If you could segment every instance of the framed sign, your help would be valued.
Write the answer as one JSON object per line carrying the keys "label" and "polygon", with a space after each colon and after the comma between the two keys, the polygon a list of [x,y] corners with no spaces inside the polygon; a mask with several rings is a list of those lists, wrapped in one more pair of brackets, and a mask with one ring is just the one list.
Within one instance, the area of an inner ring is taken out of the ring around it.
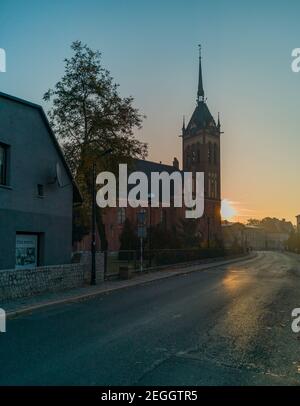
{"label": "framed sign", "polygon": [[30,234],[16,234],[16,269],[23,269],[36,267],[38,263],[38,235]]}

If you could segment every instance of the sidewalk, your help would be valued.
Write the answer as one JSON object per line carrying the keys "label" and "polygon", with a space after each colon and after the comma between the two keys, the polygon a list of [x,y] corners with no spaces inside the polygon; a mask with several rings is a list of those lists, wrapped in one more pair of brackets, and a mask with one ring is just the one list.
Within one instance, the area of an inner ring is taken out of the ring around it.
{"label": "sidewalk", "polygon": [[137,274],[130,280],[124,280],[106,281],[96,286],[87,286],[60,292],[43,294],[32,297],[17,299],[4,303],[0,305],[6,312],[7,318],[11,318],[26,313],[45,307],[78,301],[88,299],[104,293],[108,293],[117,290],[127,288],[161,279],[172,277],[197,271],[202,271],[221,266],[237,262],[243,262],[252,260],[256,258],[256,254],[252,253],[238,258],[232,259],[192,264],[159,270]]}

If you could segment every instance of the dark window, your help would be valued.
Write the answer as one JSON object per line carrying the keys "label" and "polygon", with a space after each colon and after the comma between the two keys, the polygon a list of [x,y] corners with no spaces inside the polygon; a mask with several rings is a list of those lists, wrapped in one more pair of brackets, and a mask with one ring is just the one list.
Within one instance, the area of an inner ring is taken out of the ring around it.
{"label": "dark window", "polygon": [[118,208],[117,217],[118,217],[117,220],[118,224],[124,224],[126,217],[126,212],[125,208],[121,207],[122,208]]}
{"label": "dark window", "polygon": [[208,148],[208,162],[211,163],[212,159],[212,146],[210,142],[209,141]]}
{"label": "dark window", "polygon": [[8,155],[7,150],[8,152],[8,147],[5,145],[0,143],[0,185],[7,185],[7,171]]}
{"label": "dark window", "polygon": [[39,197],[44,197],[44,186],[42,184],[38,184],[37,187],[37,192]]}
{"label": "dark window", "polygon": [[216,144],[214,144],[214,164],[217,164],[218,162],[218,148]]}

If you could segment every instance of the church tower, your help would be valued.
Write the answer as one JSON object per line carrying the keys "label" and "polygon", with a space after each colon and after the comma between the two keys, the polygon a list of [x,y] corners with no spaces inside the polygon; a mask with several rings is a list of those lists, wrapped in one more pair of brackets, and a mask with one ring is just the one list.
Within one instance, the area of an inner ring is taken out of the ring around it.
{"label": "church tower", "polygon": [[204,92],[202,76],[201,55],[201,47],[199,44],[199,74],[196,107],[187,126],[183,123],[182,131],[183,153],[183,170],[191,172],[204,172],[204,195],[205,201],[204,210],[204,214],[199,220],[199,231],[203,245],[209,247],[217,245],[221,240],[221,195],[220,150],[220,141],[221,129],[219,117],[216,123],[207,106]]}

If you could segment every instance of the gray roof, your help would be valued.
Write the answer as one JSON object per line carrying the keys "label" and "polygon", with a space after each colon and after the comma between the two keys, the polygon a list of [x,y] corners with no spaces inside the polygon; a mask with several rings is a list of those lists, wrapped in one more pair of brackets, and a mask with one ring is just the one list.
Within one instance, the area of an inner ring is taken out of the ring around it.
{"label": "gray roof", "polygon": [[216,128],[216,124],[214,119],[209,110],[205,102],[204,101],[200,101],[197,105],[194,111],[186,129],[185,132],[186,135],[192,135],[201,129],[204,129],[212,125],[212,126]]}

